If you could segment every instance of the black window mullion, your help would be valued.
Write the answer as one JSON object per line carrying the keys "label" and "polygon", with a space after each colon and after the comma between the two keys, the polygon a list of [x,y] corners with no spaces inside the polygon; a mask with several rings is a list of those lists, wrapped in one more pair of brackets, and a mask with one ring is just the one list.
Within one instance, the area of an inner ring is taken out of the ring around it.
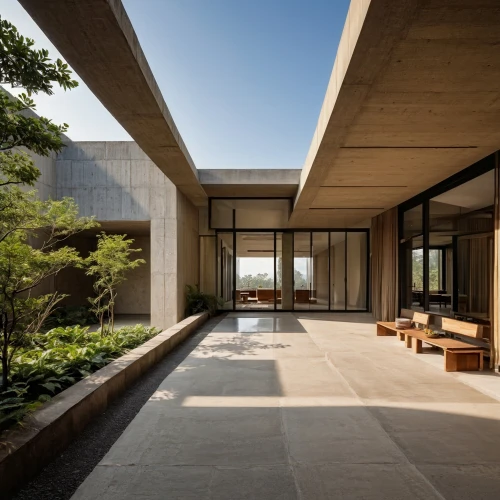
{"label": "black window mullion", "polygon": [[347,235],[348,235],[347,231],[343,234],[345,234],[345,262],[344,287],[345,291],[344,304],[344,311],[347,311],[347,297],[348,299],[347,292],[348,291],[347,278],[348,275],[347,268],[348,263],[347,258]]}
{"label": "black window mullion", "polygon": [[328,306],[327,308],[330,312],[331,308],[331,234],[329,230],[328,232],[328,284]]}
{"label": "black window mullion", "polygon": [[423,274],[424,310],[428,312],[430,308],[429,291],[429,223],[429,200],[425,200],[423,204],[423,208],[422,212],[423,218]]}
{"label": "black window mullion", "polygon": [[275,230],[273,234],[274,244],[274,253],[273,251],[274,259],[274,306],[273,310],[276,311],[277,307],[277,271],[276,267],[277,253],[277,234]]}
{"label": "black window mullion", "polygon": [[458,301],[459,297],[458,280],[458,236],[452,236],[452,253],[453,251],[452,260],[452,309],[454,312],[458,312]]}

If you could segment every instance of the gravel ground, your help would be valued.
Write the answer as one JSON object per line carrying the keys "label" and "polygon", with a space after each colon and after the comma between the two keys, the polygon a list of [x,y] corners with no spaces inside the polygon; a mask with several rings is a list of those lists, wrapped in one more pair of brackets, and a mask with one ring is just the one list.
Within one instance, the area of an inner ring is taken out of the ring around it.
{"label": "gravel ground", "polygon": [[50,463],[29,483],[19,491],[13,500],[66,500],[70,498],[79,486],[104,456],[165,378],[182,362],[225,316],[221,315],[211,319],[200,329],[172,352],[163,360],[153,367],[119,398],[109,405],[106,411],[95,419],[76,439],[63,453]]}

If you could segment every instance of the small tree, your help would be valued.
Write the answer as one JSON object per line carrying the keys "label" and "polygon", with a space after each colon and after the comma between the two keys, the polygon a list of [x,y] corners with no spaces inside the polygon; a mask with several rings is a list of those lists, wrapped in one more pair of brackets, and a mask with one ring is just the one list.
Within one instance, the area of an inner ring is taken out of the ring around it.
{"label": "small tree", "polygon": [[[86,274],[95,277],[93,288],[97,295],[93,298],[89,298],[94,313],[98,316],[102,335],[114,332],[114,311],[117,294],[117,287],[126,280],[125,274],[129,271],[146,262],[142,259],[131,260],[132,254],[142,250],[131,248],[134,239],[126,239],[128,235],[108,235],[103,232],[98,236],[97,249],[89,255],[85,262],[88,267]],[[105,326],[105,318],[107,314],[109,322]]]}
{"label": "small tree", "polygon": [[57,245],[73,234],[96,225],[92,219],[78,218],[78,210],[72,199],[40,201],[35,190],[27,191],[21,186],[33,186],[41,174],[30,156],[21,147],[44,157],[60,151],[63,146],[61,135],[67,130],[67,125],[55,125],[48,119],[34,115],[35,104],[30,96],[39,92],[51,95],[54,82],[65,90],[76,87],[78,83],[72,79],[68,66],[59,59],[52,63],[46,50],[35,50],[33,40],[21,36],[13,25],[0,18],[0,83],[24,88],[26,92],[15,99],[0,89],[0,357],[2,368],[2,386],[8,386],[12,360],[17,350],[27,342],[29,334],[37,332],[40,326],[63,296],[56,292],[43,295],[38,294],[40,284],[66,267],[78,264],[80,259],[75,249]]}

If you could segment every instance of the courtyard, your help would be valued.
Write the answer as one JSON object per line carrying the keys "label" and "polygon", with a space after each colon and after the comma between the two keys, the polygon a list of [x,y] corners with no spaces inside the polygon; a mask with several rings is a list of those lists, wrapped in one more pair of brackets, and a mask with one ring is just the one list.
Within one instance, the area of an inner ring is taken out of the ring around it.
{"label": "courtyard", "polygon": [[416,355],[394,337],[376,337],[374,322],[369,314],[357,313],[229,313],[216,322],[208,334],[164,381],[74,495],[74,500],[146,498],[151,499],[176,498],[335,499],[442,499],[497,498],[500,487],[500,402],[489,389],[499,385],[497,373],[444,373],[441,354],[431,351]]}

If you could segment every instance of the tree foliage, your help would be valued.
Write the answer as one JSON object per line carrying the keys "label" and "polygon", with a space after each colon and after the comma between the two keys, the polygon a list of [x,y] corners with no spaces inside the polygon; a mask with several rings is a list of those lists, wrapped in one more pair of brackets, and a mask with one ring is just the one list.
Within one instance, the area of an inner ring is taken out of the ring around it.
{"label": "tree foliage", "polygon": [[[114,311],[117,294],[117,287],[126,280],[126,273],[144,263],[143,259],[131,259],[131,255],[138,252],[142,249],[130,248],[134,241],[133,239],[127,239],[127,235],[108,235],[103,232],[98,236],[97,249],[89,255],[85,262],[88,267],[86,274],[95,277],[93,286],[97,296],[90,299],[93,312],[98,316],[101,327],[101,334],[114,332]],[[109,321],[105,324],[106,314]]]}
{"label": "tree foliage", "polygon": [[18,350],[26,344],[30,335],[37,332],[43,322],[63,296],[57,293],[40,294],[40,284],[66,267],[78,264],[81,260],[75,249],[59,245],[72,234],[97,225],[92,219],[79,218],[77,206],[71,199],[40,201],[35,190],[26,190],[26,186],[33,187],[40,174],[31,157],[25,150],[43,156],[58,152],[63,148],[62,135],[67,129],[67,124],[57,125],[46,118],[37,116],[32,112],[36,107],[30,96],[41,92],[51,95],[54,83],[66,90],[77,86],[67,65],[60,60],[51,61],[46,50],[35,50],[33,40],[24,37],[7,21],[0,19],[0,83],[23,87],[26,91],[16,100],[0,89],[0,358],[2,365],[2,385],[7,386],[13,358]]}
{"label": "tree foliage", "polygon": [[22,36],[10,22],[0,18],[0,82],[22,87],[30,94],[41,92],[49,95],[53,94],[53,84],[56,83],[65,90],[76,87],[78,83],[71,79],[71,72],[67,64],[59,58],[54,62],[49,59],[49,52],[45,49],[34,49],[34,40]]}

